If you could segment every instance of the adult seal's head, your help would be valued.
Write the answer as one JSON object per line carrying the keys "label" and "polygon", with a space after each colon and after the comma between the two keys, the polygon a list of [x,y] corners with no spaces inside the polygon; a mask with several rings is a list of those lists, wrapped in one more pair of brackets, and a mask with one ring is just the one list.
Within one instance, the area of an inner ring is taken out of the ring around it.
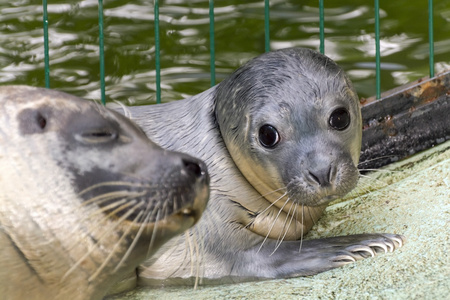
{"label": "adult seal's head", "polygon": [[205,208],[209,192],[208,177],[204,163],[187,155],[164,150],[150,141],[141,129],[121,115],[96,104],[57,91],[21,86],[0,86],[0,296],[6,299],[101,299],[110,287],[125,274],[132,272],[143,260],[151,256],[163,243],[196,223]]}
{"label": "adult seal's head", "polygon": [[[253,60],[243,66],[218,87],[215,97],[216,105],[215,113],[220,131],[227,148],[234,162],[242,174],[257,191],[267,200],[281,210],[280,215],[271,215],[263,214],[251,221],[249,228],[260,234],[276,238],[282,229],[286,239],[299,239],[302,234],[299,225],[311,226],[314,220],[308,215],[302,217],[305,207],[309,207],[313,211],[346,194],[355,187],[359,174],[357,168],[361,145],[362,125],[358,97],[350,82],[343,71],[329,58],[311,50],[297,48],[268,53]],[[300,216],[291,222],[287,232],[285,220],[290,215]]]}

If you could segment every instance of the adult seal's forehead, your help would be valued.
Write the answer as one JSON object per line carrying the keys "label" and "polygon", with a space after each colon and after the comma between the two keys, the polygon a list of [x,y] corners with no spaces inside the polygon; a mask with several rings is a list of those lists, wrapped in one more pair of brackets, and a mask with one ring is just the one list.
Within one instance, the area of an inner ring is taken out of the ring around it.
{"label": "adult seal's forehead", "polygon": [[9,101],[13,101],[22,108],[32,107],[36,107],[37,105],[48,104],[64,103],[64,106],[77,110],[81,110],[87,107],[83,105],[77,105],[78,103],[86,101],[75,96],[60,91],[29,86],[8,85],[6,86],[0,86],[0,105],[4,106]]}

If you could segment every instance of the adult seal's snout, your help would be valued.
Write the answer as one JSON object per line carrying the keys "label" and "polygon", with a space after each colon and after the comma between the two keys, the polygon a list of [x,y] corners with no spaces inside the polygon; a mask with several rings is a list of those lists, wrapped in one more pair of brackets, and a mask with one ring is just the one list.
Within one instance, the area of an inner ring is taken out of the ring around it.
{"label": "adult seal's snout", "polygon": [[196,160],[198,161],[193,160],[189,158],[185,158],[187,159],[182,159],[184,169],[187,173],[191,174],[197,178],[202,179],[200,178],[206,177],[206,166],[203,162]]}

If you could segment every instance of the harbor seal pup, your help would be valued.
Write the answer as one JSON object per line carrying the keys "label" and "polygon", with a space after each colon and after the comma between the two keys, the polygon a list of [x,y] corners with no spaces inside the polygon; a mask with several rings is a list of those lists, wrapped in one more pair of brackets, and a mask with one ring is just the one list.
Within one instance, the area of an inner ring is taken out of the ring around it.
{"label": "harbor seal pup", "polygon": [[21,86],[2,86],[0,91],[0,294],[2,299],[100,299],[115,282],[131,272],[145,259],[151,256],[163,243],[196,223],[206,206],[209,191],[208,176],[204,163],[187,155],[161,149],[147,138],[142,130],[122,115],[91,102],[58,91]]}
{"label": "harbor seal pup", "polygon": [[[360,153],[362,128],[358,97],[350,81],[339,66],[329,58],[309,49],[293,48],[266,53],[246,63],[221,83],[200,94],[184,100],[158,105],[130,107],[130,113],[151,139],[163,147],[195,155],[206,162],[211,178],[211,190],[210,201],[202,219],[188,234],[198,236],[199,252],[189,255],[184,243],[173,240],[163,246],[140,270],[138,281],[144,284],[156,284],[191,280],[197,276],[212,282],[242,281],[263,278],[281,278],[316,274],[382,252],[391,251],[403,245],[403,237],[393,234],[364,234],[303,241],[302,238],[319,218],[329,202],[345,195],[355,187],[359,176],[357,168]],[[199,267],[193,270],[192,265]]]}

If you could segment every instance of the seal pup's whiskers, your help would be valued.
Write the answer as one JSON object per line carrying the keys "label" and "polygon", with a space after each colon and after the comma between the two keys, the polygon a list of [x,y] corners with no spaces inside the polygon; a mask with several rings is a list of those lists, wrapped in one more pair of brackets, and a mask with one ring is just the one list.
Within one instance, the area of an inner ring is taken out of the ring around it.
{"label": "seal pup's whiskers", "polygon": [[372,173],[381,172],[381,173],[384,172],[389,173],[402,172],[401,170],[397,170],[381,169],[376,169],[373,168],[369,169],[359,169],[360,173],[361,171],[364,172],[374,172]]}
{"label": "seal pup's whiskers", "polygon": [[[282,199],[287,195],[287,191],[274,201],[272,202],[268,201],[269,203],[269,205],[265,207],[266,208],[261,211],[257,212],[253,212],[255,213],[255,218],[263,214],[272,207],[275,206],[276,203]],[[267,196],[287,188],[284,187],[283,188],[279,188],[270,192],[260,196],[254,199],[256,200],[264,198]],[[254,221],[255,220],[252,220],[243,227],[247,227],[251,226]]]}
{"label": "seal pup's whiskers", "polygon": [[[290,199],[289,197],[278,211],[276,216],[273,221],[267,233],[258,250],[257,251],[258,254],[259,252],[268,238],[273,228],[277,222],[276,222],[279,216],[283,211],[284,208]],[[287,192],[286,193],[276,200],[275,202],[280,200],[281,199],[285,196],[286,196]],[[259,217],[262,214],[258,214]],[[268,208],[264,209],[267,210],[267,209]]]}
{"label": "seal pup's whiskers", "polygon": [[[284,227],[285,228],[284,233],[281,239],[279,237],[278,239],[275,248],[271,254],[269,255],[271,256],[275,253],[280,246],[283,241],[284,241],[285,237],[289,230],[291,224],[293,220],[294,215],[296,215],[296,209],[298,205],[298,203],[294,201],[294,202],[289,209],[288,214],[287,212],[287,217],[290,215],[292,217],[286,218],[285,222]],[[279,236],[280,237],[283,232],[281,230]],[[286,227],[286,222],[288,222],[288,219],[289,219],[289,222],[287,226]],[[286,204],[290,199],[289,197],[286,201]],[[292,214],[291,212],[292,209]]]}
{"label": "seal pup's whiskers", "polygon": [[[355,190],[355,192],[360,193],[359,190],[361,190],[365,193],[369,192],[374,189],[374,183],[381,187],[384,187],[388,185],[386,182],[378,178],[374,177],[375,173],[374,173],[367,175],[363,174],[359,174],[359,178],[368,179],[365,181],[360,181]],[[366,182],[369,181],[371,182]]]}
{"label": "seal pup's whiskers", "polygon": [[[100,206],[105,202],[107,202],[116,199],[122,199],[122,201],[125,201],[126,199],[139,197],[145,195],[145,192],[132,192],[125,190],[121,190],[123,191],[114,191],[106,193],[101,194],[87,199],[82,203],[80,204],[80,208],[89,205],[93,203]],[[110,205],[113,205],[117,202],[114,202]]]}
{"label": "seal pup's whiskers", "polygon": [[[129,193],[123,193],[117,192],[119,193],[112,193],[103,199],[99,197],[95,199],[89,199],[81,203],[75,210],[75,212],[79,211],[80,213],[83,212],[83,208],[89,204],[95,203],[98,204],[103,202],[106,200],[108,201],[116,199],[121,199],[114,202],[108,206],[103,207],[99,206],[94,210],[88,212],[88,213],[84,212],[82,218],[80,218],[80,222],[87,221],[96,218],[96,216],[104,214],[112,208],[122,205],[133,198],[134,198],[134,195],[130,195],[130,197],[124,197]],[[74,226],[70,234],[74,234],[79,228]],[[77,241],[74,241],[73,246],[68,248],[71,249],[79,244]],[[103,216],[98,220],[108,220],[108,216]],[[91,203],[85,203],[89,201]]]}
{"label": "seal pup's whiskers", "polygon": [[[299,248],[298,252],[301,253],[302,245],[303,247],[304,231],[304,226],[301,226],[301,235]],[[301,208],[301,220],[302,220],[301,224],[304,224],[304,214],[305,208],[304,210],[304,205],[302,202],[301,206],[302,210]]]}
{"label": "seal pup's whiskers", "polygon": [[388,158],[394,158],[397,156],[395,155],[382,155],[384,156],[380,156],[373,158],[367,160],[361,161],[358,162],[358,169],[359,167],[359,166],[368,162],[372,162],[383,159]]}

